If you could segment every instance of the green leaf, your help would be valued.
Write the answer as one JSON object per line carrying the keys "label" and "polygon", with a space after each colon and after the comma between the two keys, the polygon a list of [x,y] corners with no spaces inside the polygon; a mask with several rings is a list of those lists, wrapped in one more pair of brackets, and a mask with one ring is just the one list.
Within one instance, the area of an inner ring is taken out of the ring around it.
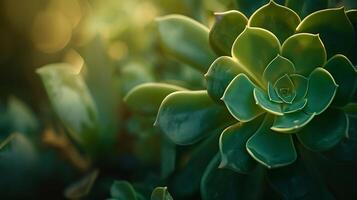
{"label": "green leaf", "polygon": [[269,0],[234,0],[237,10],[238,10],[242,12],[247,16],[249,16],[253,13],[259,8],[265,4],[269,2]]}
{"label": "green leaf", "polygon": [[313,13],[305,18],[296,29],[297,33],[304,32],[318,34],[321,38],[326,49],[328,57],[330,57],[336,54],[343,54],[347,53],[352,46],[354,41],[354,31],[351,23],[347,17],[343,7],[339,8],[332,8],[318,11]]}
{"label": "green leaf", "polygon": [[286,0],[285,3],[286,6],[292,9],[299,14],[300,17],[304,17],[308,15],[313,12],[327,8],[328,8],[328,0],[303,0],[305,1],[297,0]]}
{"label": "green leaf", "polygon": [[354,90],[355,90],[355,84],[357,84],[356,79],[357,81],[357,72],[355,68],[348,58],[343,55],[338,54],[329,59],[327,63],[325,64],[324,68],[331,74],[338,85],[339,86],[337,90],[336,95],[333,102],[333,105],[342,106],[343,106],[350,102],[352,98]]}
{"label": "green leaf", "polygon": [[307,103],[307,99],[302,99],[300,100],[296,100],[291,104],[284,104],[282,109],[283,109],[284,114],[285,113],[290,113],[302,110],[306,105]]}
{"label": "green leaf", "polygon": [[218,168],[220,158],[218,153],[212,160],[207,167],[201,180],[201,196],[202,200],[221,200],[244,199],[261,199],[263,193],[264,169],[258,165],[256,168],[251,174],[247,175],[240,174],[228,169],[222,169]]}
{"label": "green leaf", "polygon": [[295,88],[292,81],[289,76],[290,75],[285,74],[285,75],[279,78],[274,85],[274,88],[277,94],[283,102],[290,104],[292,103],[296,96],[296,93]]}
{"label": "green leaf", "polygon": [[346,55],[351,60],[354,65],[357,65],[357,54],[356,56],[357,48],[357,10],[355,9],[354,9],[346,12],[347,15],[350,21],[353,26],[354,30],[354,37],[355,39],[351,49],[349,51]]}
{"label": "green leaf", "polygon": [[97,180],[99,173],[99,171],[98,170],[94,170],[83,177],[79,180],[73,183],[68,187],[66,188],[64,192],[64,196],[68,199],[79,199],[84,197],[90,193],[96,180]]}
{"label": "green leaf", "polygon": [[329,109],[322,114],[317,116],[297,134],[297,136],[301,143],[308,149],[312,151],[325,151],[330,149],[341,141],[348,133],[348,120],[347,116],[343,111],[336,109]]}
{"label": "green leaf", "polygon": [[53,64],[45,66],[37,70],[37,72],[40,76],[44,85],[50,101],[56,113],[65,126],[69,131],[72,137],[87,149],[92,149],[99,136],[98,127],[97,109],[95,104],[82,77],[74,72],[73,67],[67,64],[61,63],[63,64]]}
{"label": "green leaf", "polygon": [[273,86],[269,81],[268,83],[268,96],[270,101],[272,101],[276,103],[283,103],[283,102],[277,94]]}
{"label": "green leaf", "polygon": [[305,97],[307,93],[308,87],[308,79],[301,75],[297,74],[291,74],[290,77],[291,81],[292,80],[296,93],[295,101],[303,100]]}
{"label": "green leaf", "polygon": [[263,78],[266,83],[269,82],[274,83],[281,77],[286,74],[291,74],[295,73],[295,68],[293,63],[289,60],[279,55],[277,55],[268,65],[265,69],[263,73]]}
{"label": "green leaf", "polygon": [[29,107],[23,102],[18,99],[14,97],[10,97],[8,101],[7,115],[8,115],[12,128],[11,132],[17,132],[33,136],[38,130],[39,125],[36,117]]}
{"label": "green leaf", "polygon": [[248,153],[245,147],[247,141],[256,131],[259,127],[262,121],[262,116],[250,122],[244,123],[240,122],[236,124],[229,127],[223,131],[220,137],[219,147],[220,147],[221,162],[219,166],[221,168],[227,168],[235,171],[241,173],[247,173],[253,169],[256,165],[256,163]]}
{"label": "green leaf", "polygon": [[166,178],[175,170],[176,164],[176,145],[170,140],[165,136],[167,135],[161,135],[161,150],[160,148],[161,156],[161,178]]}
{"label": "green leaf", "polygon": [[315,68],[323,66],[326,61],[326,51],[322,42],[319,35],[315,35],[307,33],[300,33],[294,35],[290,37],[283,43],[282,48],[282,55],[290,60],[294,64],[296,71],[296,73],[301,75],[308,76]]}
{"label": "green leaf", "polygon": [[313,114],[307,114],[302,111],[298,111],[291,113],[287,113],[282,116],[276,116],[273,125],[271,129],[278,132],[288,133],[292,133],[297,131],[301,128],[303,127],[311,121],[315,115]]}
{"label": "green leaf", "polygon": [[267,115],[264,120],[260,127],[254,135],[247,141],[246,147],[250,155],[256,160],[265,166],[269,168],[273,168],[280,167],[288,165],[292,163],[296,160],[297,156],[295,148],[293,142],[291,134],[284,134],[275,132],[270,129],[273,121],[273,116]]}
{"label": "green leaf", "polygon": [[263,28],[272,32],[278,38],[281,43],[285,41],[285,39],[294,34],[296,27],[300,24],[300,19],[298,15],[292,10],[287,7],[279,5],[273,1],[270,1],[269,3],[263,6],[254,12],[250,18],[248,22],[248,26],[253,27],[258,27]]}
{"label": "green leaf", "polygon": [[263,88],[267,86],[261,82],[261,77],[266,67],[280,52],[280,43],[276,36],[270,32],[264,29],[260,28],[246,27],[246,29],[238,36],[233,45],[232,50],[232,56],[239,61],[240,64],[245,67],[247,72],[252,79]]}
{"label": "green leaf", "polygon": [[169,94],[163,101],[160,107],[155,124],[157,126],[176,144],[185,145],[192,144],[207,136],[209,132],[219,127],[223,124],[230,123],[231,117],[225,108],[226,107],[215,104],[208,95],[206,91],[180,91]]}
{"label": "green leaf", "polygon": [[199,23],[187,17],[179,15],[168,15],[157,19],[158,28],[158,32],[161,43],[164,49],[170,54],[179,60],[194,67],[202,72],[206,72],[211,63],[215,60],[216,57],[210,47],[209,42],[209,30],[205,27]]}
{"label": "green leaf", "polygon": [[322,68],[317,68],[310,74],[308,84],[308,89],[306,97],[308,100],[306,107],[303,110],[310,114],[315,114],[317,115],[321,113],[325,110],[326,110],[333,100],[337,90],[338,85],[335,82],[335,81],[331,75],[328,71]]}
{"label": "green leaf", "polygon": [[219,13],[215,13],[215,19],[216,19],[215,23],[211,29],[209,35],[209,40],[211,45],[217,54],[221,55],[225,55],[229,56],[231,53],[231,49],[234,42],[237,37],[245,28],[247,24],[248,19],[240,12],[235,10]]}
{"label": "green leaf", "polygon": [[241,73],[245,72],[243,67],[238,63],[231,58],[232,57],[222,56],[215,60],[210,67],[208,71],[205,75],[205,77],[207,81],[207,89],[208,93],[213,99],[220,102],[223,95],[226,88],[233,78],[240,73]]}
{"label": "green leaf", "polygon": [[254,98],[256,102],[256,104],[266,111],[275,115],[283,115],[281,104],[276,103],[270,100],[268,96],[265,92],[258,88],[254,88],[253,94],[254,92]]}
{"label": "green leaf", "polygon": [[152,115],[156,115],[158,111],[160,105],[164,98],[169,94],[176,91],[181,91],[186,89],[173,85],[161,83],[147,83],[136,86],[125,96],[124,100],[130,109],[137,112],[144,114]]}
{"label": "green leaf", "polygon": [[187,163],[181,170],[178,169],[176,173],[174,173],[172,177],[169,181],[170,181],[169,187],[171,191],[175,198],[182,199],[188,199],[188,197],[192,196],[199,191],[200,186],[200,182],[207,166],[215,155],[217,154],[218,150],[219,137],[224,128],[220,128],[210,133],[211,136],[204,140],[196,146],[194,146],[193,152],[189,155]]}
{"label": "green leaf", "polygon": [[255,102],[253,91],[257,86],[248,78],[245,74],[241,73],[234,78],[228,86],[222,98],[230,113],[237,119],[242,122],[249,121],[255,118],[260,115],[264,112]]}
{"label": "green leaf", "polygon": [[316,173],[312,173],[305,164],[306,161],[299,159],[293,164],[285,167],[269,170],[267,172],[268,183],[281,195],[281,199],[323,199],[330,200],[334,199],[325,186],[321,181],[317,179],[318,175]]}
{"label": "green leaf", "polygon": [[[357,159],[356,155],[357,149],[357,117],[355,116],[348,115],[348,136],[335,146],[331,149],[325,152],[324,153],[324,157],[325,156],[334,163],[349,163],[354,164],[354,167],[357,163]],[[355,169],[355,167],[352,168]]]}
{"label": "green leaf", "polygon": [[167,187],[156,187],[152,193],[151,196],[151,200],[173,200],[172,196],[170,194],[167,189]]}
{"label": "green leaf", "polygon": [[110,191],[111,197],[118,199],[133,200],[137,200],[136,193],[134,189],[130,183],[126,181],[114,181],[114,182],[111,187]]}

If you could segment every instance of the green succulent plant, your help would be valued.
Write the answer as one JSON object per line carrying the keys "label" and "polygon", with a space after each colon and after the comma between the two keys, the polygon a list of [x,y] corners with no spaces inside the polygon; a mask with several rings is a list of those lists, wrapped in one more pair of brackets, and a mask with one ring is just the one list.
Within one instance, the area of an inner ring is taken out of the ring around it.
{"label": "green succulent plant", "polygon": [[[192,91],[170,85],[158,84],[139,86],[131,91],[126,98],[128,104],[137,110],[145,111],[149,109],[158,108],[158,112],[155,125],[159,127],[171,141],[179,145],[190,145],[216,134],[220,134],[219,145],[220,154],[210,162],[201,181],[201,193],[204,199],[220,199],[211,195],[212,178],[225,176],[230,180],[231,176],[224,172],[215,172],[216,167],[227,168],[240,173],[251,173],[262,165],[269,169],[286,166],[277,177],[275,169],[270,172],[274,189],[285,191],[284,198],[304,194],[290,193],[283,183],[294,185],[290,181],[297,176],[301,176],[301,168],[307,168],[303,162],[315,162],[307,159],[309,152],[327,152],[332,149],[336,150],[348,140],[349,149],[338,155],[345,155],[355,162],[353,150],[355,129],[351,124],[353,120],[356,97],[357,74],[356,70],[357,10],[346,10],[342,8],[327,8],[327,4],[313,3],[309,1],[288,1],[283,5],[271,1],[252,12],[242,12],[235,10],[215,14],[216,20],[211,30],[191,19],[178,15],[170,15],[157,19],[158,33],[163,47],[168,54],[195,68],[205,74],[207,90]],[[310,184],[305,185],[298,181],[301,187],[315,188]],[[286,167],[296,161],[295,165]],[[279,175],[288,178],[283,180]],[[141,94],[146,94],[144,99]]]}

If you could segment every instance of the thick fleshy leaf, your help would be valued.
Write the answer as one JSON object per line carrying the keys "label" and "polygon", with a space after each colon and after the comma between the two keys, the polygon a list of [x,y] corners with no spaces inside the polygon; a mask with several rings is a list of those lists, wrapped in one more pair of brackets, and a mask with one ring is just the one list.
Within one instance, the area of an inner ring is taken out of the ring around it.
{"label": "thick fleshy leaf", "polygon": [[131,184],[129,182],[125,181],[114,181],[113,185],[111,186],[110,193],[112,197],[118,199],[133,200],[137,200],[135,191]]}
{"label": "thick fleshy leaf", "polygon": [[299,14],[300,17],[304,17],[316,11],[328,8],[328,0],[303,0],[305,1],[297,0],[286,0],[285,5],[290,8],[292,9]]}
{"label": "thick fleshy leaf", "polygon": [[260,125],[262,121],[262,116],[252,121],[244,123],[241,122],[231,126],[224,130],[221,135],[219,145],[220,149],[221,159],[220,168],[227,168],[235,171],[241,173],[247,173],[255,167],[256,163],[248,153],[245,146],[248,139],[256,132]]}
{"label": "thick fleshy leaf", "polygon": [[82,77],[75,72],[73,67],[67,64],[51,64],[38,69],[37,72],[40,76],[44,85],[52,105],[56,113],[65,126],[69,131],[72,137],[77,141],[88,148],[95,143],[98,138],[98,125],[97,110],[94,102]]}
{"label": "thick fleshy leaf", "polygon": [[253,90],[257,87],[246,75],[241,73],[234,78],[228,86],[224,93],[222,99],[227,107],[229,111],[234,117],[240,121],[244,122],[249,121],[255,118],[260,115],[264,112],[255,102]]}
{"label": "thick fleshy leaf", "polygon": [[[175,144],[165,135],[161,135],[161,147],[160,152],[161,152],[160,156],[161,178],[166,178],[175,170],[176,164],[176,159],[177,155],[176,150],[176,144]],[[147,149],[146,145],[144,148]]]}
{"label": "thick fleshy leaf", "polygon": [[297,156],[295,148],[293,142],[291,134],[283,134],[272,131],[270,128],[273,122],[273,116],[267,115],[264,120],[262,124],[255,134],[247,141],[246,147],[250,155],[256,160],[262,164],[269,168],[273,168],[280,167],[288,165],[292,163],[296,160]]}
{"label": "thick fleshy leaf", "polygon": [[305,18],[296,29],[297,33],[304,32],[318,34],[321,38],[326,49],[328,57],[330,57],[336,54],[343,54],[347,53],[352,46],[354,41],[354,31],[351,23],[347,17],[343,7],[341,8],[332,8],[318,11],[313,13]]}
{"label": "thick fleshy leaf", "polygon": [[354,29],[355,39],[351,49],[349,51],[346,55],[351,60],[354,65],[357,65],[357,54],[356,56],[357,49],[357,9],[353,9],[346,12],[347,15],[349,19],[352,24]]}
{"label": "thick fleshy leaf", "polygon": [[312,171],[308,166],[304,166],[307,161],[301,159],[302,155],[294,164],[281,168],[269,170],[267,172],[268,183],[281,195],[281,199],[318,199],[331,200],[335,199],[322,182],[318,178],[320,174]]}
{"label": "thick fleshy leaf", "polygon": [[155,124],[157,126],[176,144],[185,145],[192,144],[207,136],[209,132],[220,127],[223,124],[229,123],[231,118],[225,107],[215,104],[208,95],[206,91],[180,91],[169,94],[163,101],[160,107]]}
{"label": "thick fleshy leaf", "polygon": [[164,98],[169,94],[176,91],[181,91],[186,89],[177,86],[168,84],[160,83],[145,83],[135,87],[125,96],[124,100],[128,107],[132,110],[140,113],[152,115],[156,115],[158,111],[160,105]]}
{"label": "thick fleshy leaf", "polygon": [[292,104],[284,104],[282,108],[283,112],[286,113],[290,113],[302,110],[306,105],[307,103],[307,99],[303,99],[299,100],[295,100]]}
{"label": "thick fleshy leaf", "polygon": [[[353,163],[354,165],[355,166],[357,163],[357,159],[356,155],[357,149],[357,116],[354,116],[348,115],[348,137],[347,137],[341,141],[341,142],[331,149],[325,152],[324,151],[324,155],[328,157],[328,159],[334,162],[335,163]],[[355,167],[353,167],[354,170],[356,168]]]}
{"label": "thick fleshy leaf", "polygon": [[169,15],[157,19],[158,28],[159,36],[161,43],[164,49],[170,54],[176,58],[196,68],[202,72],[206,72],[210,65],[216,57],[210,47],[209,42],[209,30],[205,27],[199,23],[187,17],[179,15]]}
{"label": "thick fleshy leaf", "polygon": [[231,53],[231,49],[234,42],[237,37],[245,28],[247,24],[248,19],[241,12],[234,10],[220,13],[215,13],[215,19],[216,19],[215,23],[211,29],[209,35],[209,40],[211,45],[217,54],[221,55],[225,55],[229,56]]}
{"label": "thick fleshy leaf", "polygon": [[296,71],[296,73],[301,75],[308,76],[314,69],[318,67],[322,67],[326,60],[327,55],[323,44],[319,36],[320,35],[315,35],[307,33],[300,33],[294,35],[290,37],[283,43],[282,48],[282,55],[290,60],[294,64]]}
{"label": "thick fleshy leaf", "polygon": [[292,81],[289,76],[290,75],[285,74],[285,75],[281,77],[275,82],[274,87],[275,90],[280,99],[286,103],[291,104],[295,98],[296,97],[296,93],[294,85]]}
{"label": "thick fleshy leaf", "polygon": [[249,73],[250,77],[252,77],[254,81],[262,87],[266,87],[266,85],[262,84],[261,77],[266,67],[280,52],[280,43],[276,36],[270,32],[264,29],[260,28],[250,27],[246,27],[246,29],[238,36],[233,45],[232,50],[232,56],[236,59],[246,68]]}
{"label": "thick fleshy leaf", "polygon": [[178,169],[176,173],[173,174],[172,178],[170,178],[170,182],[169,187],[172,194],[179,199],[186,199],[199,191],[200,186],[200,182],[205,171],[205,170],[212,159],[217,153],[218,151],[219,136],[220,136],[224,128],[211,132],[211,136],[204,140],[196,146],[194,148],[192,152],[189,156],[188,162],[183,169]]}
{"label": "thick fleshy leaf", "polygon": [[237,10],[238,10],[242,12],[247,16],[251,16],[257,9],[269,2],[269,0],[234,0]]}
{"label": "thick fleshy leaf", "polygon": [[281,77],[286,74],[291,74],[295,73],[295,68],[293,63],[289,60],[279,55],[273,59],[268,65],[265,69],[263,73],[263,78],[266,83],[269,82],[274,83]]}
{"label": "thick fleshy leaf", "polygon": [[296,92],[296,95],[295,100],[301,100],[306,96],[308,88],[308,79],[301,75],[297,74],[293,74],[289,76],[292,81]]}
{"label": "thick fleshy leaf", "polygon": [[254,94],[254,98],[256,102],[256,104],[266,111],[275,115],[283,115],[281,104],[276,103],[272,101],[270,101],[269,97],[265,92],[260,89],[256,88],[255,87],[253,92]]}
{"label": "thick fleshy leaf", "polygon": [[335,96],[337,89],[338,86],[333,78],[330,73],[326,70],[322,68],[317,68],[310,74],[308,84],[308,91],[306,97],[308,101],[306,106],[304,109],[304,111],[310,114],[315,114],[317,115],[321,113],[326,109],[327,109],[333,100]]}
{"label": "thick fleshy leaf", "polygon": [[295,132],[306,125],[307,124],[313,119],[314,115],[315,114],[307,114],[302,111],[297,111],[299,112],[287,113],[283,115],[285,116],[276,116],[274,122],[273,127],[272,125],[271,129],[278,132],[288,133],[292,133]]}
{"label": "thick fleshy leaf", "polygon": [[329,71],[338,85],[339,86],[337,90],[336,95],[333,102],[334,105],[343,106],[350,102],[354,91],[357,78],[357,72],[355,68],[348,58],[343,55],[339,54],[334,56],[330,59],[328,61],[325,65],[324,68],[328,71]]}
{"label": "thick fleshy leaf", "polygon": [[88,195],[92,189],[94,184],[95,183],[97,179],[99,174],[99,170],[93,170],[93,171],[89,173],[75,182],[70,184],[64,191],[64,195],[66,199],[80,199]]}
{"label": "thick fleshy leaf", "polygon": [[336,109],[329,109],[320,115],[316,117],[297,134],[297,136],[301,143],[308,149],[314,151],[325,151],[331,148],[340,142],[343,138],[347,136],[348,128],[348,120],[347,116],[343,111]]}
{"label": "thick fleshy leaf", "polygon": [[274,102],[277,103],[283,103],[283,102],[277,94],[273,86],[274,85],[269,82],[268,83],[268,89],[267,93],[268,91],[269,100]]}
{"label": "thick fleshy leaf", "polygon": [[223,97],[224,92],[228,85],[232,80],[232,79],[240,73],[244,73],[245,72],[244,67],[241,66],[238,62],[234,61],[231,57],[223,56],[215,60],[212,64],[208,71],[205,75],[205,77],[207,81],[207,89],[208,93],[213,99],[217,101],[221,101],[222,95]]}
{"label": "thick fleshy leaf", "polygon": [[263,28],[272,32],[280,41],[280,42],[284,42],[286,38],[294,34],[296,27],[300,24],[300,19],[298,15],[294,11],[287,7],[279,5],[273,1],[270,1],[269,3],[263,6],[253,13],[248,22],[248,26],[253,27],[258,27]]}
{"label": "thick fleshy leaf", "polygon": [[155,188],[151,195],[151,200],[173,200],[172,196],[170,194],[167,189],[167,187],[158,187],[156,188]]}
{"label": "thick fleshy leaf", "polygon": [[247,175],[238,173],[231,170],[218,168],[220,158],[218,153],[212,160],[207,167],[201,180],[201,196],[202,200],[221,200],[244,199],[261,199],[263,194],[263,186],[262,186],[264,179],[264,168],[261,166],[257,166],[253,172]]}

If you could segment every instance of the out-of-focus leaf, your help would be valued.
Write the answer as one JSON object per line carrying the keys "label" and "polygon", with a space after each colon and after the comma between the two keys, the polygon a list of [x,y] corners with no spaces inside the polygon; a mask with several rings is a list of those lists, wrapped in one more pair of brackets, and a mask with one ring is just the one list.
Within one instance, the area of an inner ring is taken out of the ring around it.
{"label": "out-of-focus leaf", "polygon": [[88,150],[95,147],[91,146],[97,142],[99,136],[98,127],[98,122],[97,109],[85,83],[81,75],[75,73],[70,65],[66,64],[51,64],[38,69],[37,72],[41,77],[51,103],[56,113],[65,126],[69,131],[72,137],[81,144]]}
{"label": "out-of-focus leaf", "polygon": [[237,10],[238,10],[244,13],[248,17],[260,7],[269,2],[269,0],[234,0]]}
{"label": "out-of-focus leaf", "polygon": [[330,109],[317,116],[298,133],[297,132],[297,136],[302,144],[308,149],[314,151],[323,151],[327,150],[331,148],[337,144],[345,137],[347,137],[348,132],[349,124],[347,116],[343,111],[336,109]]}
{"label": "out-of-focus leaf", "polygon": [[111,187],[110,191],[111,197],[112,197],[119,200],[123,199],[124,200],[137,200],[135,189],[133,187],[129,182],[125,181],[114,181],[113,185]]}
{"label": "out-of-focus leaf", "polygon": [[263,187],[263,175],[264,170],[261,166],[257,166],[255,170],[251,174],[247,175],[240,174],[235,172],[228,169],[222,169],[218,168],[220,158],[218,153],[212,160],[206,169],[201,181],[201,196],[203,200],[220,200],[243,199],[258,199],[262,197]]}
{"label": "out-of-focus leaf", "polygon": [[328,6],[328,0],[302,0],[304,1],[298,0],[286,0],[285,3],[286,6],[292,9],[299,14],[300,17],[304,17],[308,15],[313,12],[323,9],[327,8]]}
{"label": "out-of-focus leaf", "polygon": [[131,110],[141,113],[146,114],[152,115],[156,115],[159,109],[161,103],[166,96],[173,92],[177,91],[186,90],[186,89],[173,85],[166,84],[162,83],[145,83],[147,84],[142,84],[134,88],[125,96],[124,100]]}
{"label": "out-of-focus leaf", "polygon": [[172,55],[176,58],[196,68],[202,72],[206,72],[210,65],[216,57],[210,47],[209,42],[209,33],[208,29],[199,23],[191,19],[184,16],[178,15],[169,15],[157,19],[159,37],[161,41],[163,47],[168,53]]}
{"label": "out-of-focus leaf", "polygon": [[195,147],[193,151],[190,156],[188,161],[183,168],[176,173],[174,175],[170,181],[169,187],[172,194],[179,199],[187,199],[195,193],[199,191],[200,183],[203,174],[207,166],[214,156],[218,151],[218,143],[219,137],[223,129],[221,128],[210,133],[211,136]]}
{"label": "out-of-focus leaf", "polygon": [[170,194],[167,189],[167,187],[158,187],[156,188],[155,188],[151,195],[151,200],[173,200],[172,196]]}
{"label": "out-of-focus leaf", "polygon": [[91,190],[94,183],[98,176],[99,172],[98,170],[95,170],[84,177],[77,182],[74,183],[67,188],[66,189],[64,192],[64,196],[69,199],[77,199],[82,198],[87,195],[88,195]]}

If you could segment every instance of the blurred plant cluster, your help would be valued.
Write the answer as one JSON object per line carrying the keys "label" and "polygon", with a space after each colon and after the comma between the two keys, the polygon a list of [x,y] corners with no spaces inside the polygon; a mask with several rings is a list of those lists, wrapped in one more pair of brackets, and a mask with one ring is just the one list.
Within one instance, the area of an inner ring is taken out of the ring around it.
{"label": "blurred plant cluster", "polygon": [[[202,46],[187,46],[176,39],[180,34],[162,38],[163,32],[175,33],[181,26],[169,26],[163,31],[158,17],[174,13],[192,18],[206,27],[212,28],[216,21],[215,14],[234,9],[249,15],[269,1],[265,0],[58,0],[0,0],[0,199],[116,199],[121,200],[222,199],[261,199],[255,189],[270,193],[269,198],[279,198],[279,192],[262,186],[261,182],[249,182],[249,177],[264,177],[265,171],[261,168],[256,168],[253,174],[245,175],[224,169],[215,174],[219,159],[218,133],[190,145],[178,145],[161,129],[153,126],[161,101],[170,93],[180,90],[206,90],[208,85],[202,72],[206,70],[196,66],[203,64],[212,65],[212,58],[202,57],[192,62],[184,57],[186,52],[193,52]],[[345,6],[346,9],[356,8],[356,0],[322,0],[314,1],[306,0],[301,15],[305,15],[321,8]],[[166,40],[174,41],[175,48],[183,47],[179,57],[165,46]],[[296,186],[294,179],[283,180],[277,182],[278,188],[283,187],[280,183],[301,189],[300,185]],[[206,38],[194,38],[189,29],[182,39],[194,43]],[[220,115],[218,120],[231,124],[231,116]],[[299,185],[304,178],[297,169],[293,169]],[[343,184],[330,186],[340,195]],[[250,194],[246,196],[233,196],[243,190]],[[334,164],[326,162],[329,171],[336,169]],[[206,121],[215,126],[215,117]],[[338,184],[346,180],[345,176],[338,179]],[[346,183],[352,186],[353,180],[352,176]],[[212,132],[217,133],[223,131],[220,127]],[[344,166],[337,165],[339,170],[345,170]],[[203,107],[211,102],[201,102]],[[352,129],[355,121],[349,121]],[[191,131],[194,127],[190,127],[185,131]],[[282,173],[289,173],[290,168]],[[351,165],[346,165],[350,171]]]}

